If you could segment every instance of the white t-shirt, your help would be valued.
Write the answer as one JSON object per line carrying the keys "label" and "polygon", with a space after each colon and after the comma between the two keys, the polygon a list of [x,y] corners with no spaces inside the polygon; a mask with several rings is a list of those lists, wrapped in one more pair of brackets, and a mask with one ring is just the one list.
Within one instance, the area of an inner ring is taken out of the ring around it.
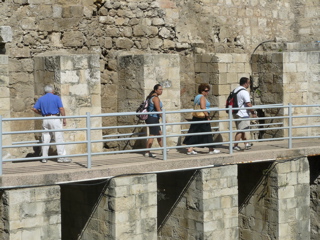
{"label": "white t-shirt", "polygon": [[[239,86],[233,91],[236,92],[241,89],[245,89],[246,90],[241,90],[237,95],[238,106],[241,108],[249,107],[245,104],[251,102],[250,97],[250,95],[248,91],[243,86]],[[236,115],[238,115],[240,117],[249,117],[250,111],[245,109],[240,109]]]}

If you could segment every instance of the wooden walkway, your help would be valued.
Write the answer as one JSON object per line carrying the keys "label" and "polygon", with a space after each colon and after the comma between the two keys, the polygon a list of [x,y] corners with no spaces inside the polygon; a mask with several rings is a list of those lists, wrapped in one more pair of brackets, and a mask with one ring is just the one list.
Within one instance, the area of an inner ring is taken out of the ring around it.
{"label": "wooden walkway", "polygon": [[228,152],[228,146],[221,145],[216,148],[222,152],[219,154],[211,155],[207,154],[209,148],[196,148],[198,155],[186,155],[186,149],[171,150],[166,161],[162,160],[162,155],[160,151],[153,151],[157,154],[157,158],[146,158],[141,153],[119,154],[96,156],[92,158],[92,165],[91,169],[87,169],[87,159],[84,157],[75,157],[71,163],[59,163],[49,160],[46,164],[39,161],[15,162],[6,162],[3,166],[3,174],[1,177],[0,188],[10,188],[28,186],[36,186],[58,184],[70,182],[85,181],[107,178],[124,174],[154,172],[192,168],[225,164],[233,164],[248,163],[258,161],[272,161],[282,159],[305,156],[320,155],[320,139],[312,139],[310,140],[297,140],[293,142],[293,148],[289,150],[287,141],[278,141],[254,143],[253,149],[235,152],[231,156]]}

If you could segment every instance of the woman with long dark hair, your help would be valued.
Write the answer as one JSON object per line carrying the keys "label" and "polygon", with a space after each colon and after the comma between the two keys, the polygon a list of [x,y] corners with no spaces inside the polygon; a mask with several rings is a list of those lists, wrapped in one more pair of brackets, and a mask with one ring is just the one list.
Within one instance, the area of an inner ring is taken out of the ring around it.
{"label": "woman with long dark hair", "polygon": [[[204,118],[194,117],[193,115],[192,121],[203,121],[203,123],[195,124],[191,124],[188,133],[211,132],[211,126],[208,120],[210,120],[209,113],[210,112],[204,111]],[[200,84],[198,88],[198,92],[199,94],[195,97],[194,101],[194,105],[200,105],[201,110],[202,109],[206,109],[210,108],[210,103],[207,99],[208,93],[209,95],[210,88],[209,84],[203,83],[201,84]],[[189,145],[205,143],[213,143],[213,135],[211,134],[208,134],[204,135],[190,135],[185,138],[183,142],[183,144]],[[220,153],[220,151],[216,149],[213,148],[213,146],[209,146],[209,154],[215,154]],[[197,152],[193,150],[193,147],[189,147],[188,150],[187,154],[189,155],[193,155],[197,154]]]}
{"label": "woman with long dark hair", "polygon": [[[162,86],[160,84],[156,84],[153,89],[148,96],[147,99],[149,99],[148,112],[158,112],[162,111],[163,104],[160,100],[159,96],[162,94],[163,90]],[[162,114],[158,114],[156,113],[154,114],[149,114],[148,117],[145,122],[148,124],[158,124],[159,122],[160,117],[162,117]],[[151,136],[155,136],[162,135],[162,132],[160,126],[150,126],[149,129],[149,135]],[[146,148],[151,148],[153,143],[154,138],[150,138],[147,140],[147,144]],[[144,156],[147,157],[155,157],[156,155],[151,153],[150,151],[147,151]],[[157,140],[160,147],[162,147],[163,146],[161,137],[158,137]]]}

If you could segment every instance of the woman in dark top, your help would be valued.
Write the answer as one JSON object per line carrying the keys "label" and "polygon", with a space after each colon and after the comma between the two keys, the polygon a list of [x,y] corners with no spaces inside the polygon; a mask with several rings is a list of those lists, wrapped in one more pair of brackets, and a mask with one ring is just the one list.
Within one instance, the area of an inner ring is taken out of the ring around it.
{"label": "woman in dark top", "polygon": [[[149,98],[148,112],[157,112],[162,111],[163,104],[160,100],[159,96],[162,94],[163,90],[162,86],[160,84],[156,84],[154,87],[153,91],[151,91],[147,98],[148,100]],[[162,114],[149,114],[147,119],[144,121],[148,124],[158,124],[159,122],[159,118],[162,117]],[[162,135],[162,132],[160,126],[150,126],[149,129],[149,135],[152,136]],[[154,138],[150,138],[147,140],[147,144],[146,148],[151,148],[153,143]],[[150,151],[147,151],[144,156],[147,157],[155,157],[156,155],[151,153]],[[160,136],[157,140],[160,147],[162,147],[163,146],[161,137]]]}
{"label": "woman in dark top", "polygon": [[[194,101],[194,105],[200,105],[201,110],[202,109],[206,109],[210,108],[210,103],[207,99],[208,94],[210,90],[210,86],[205,83],[201,83],[198,88],[198,92],[199,94],[195,97]],[[191,121],[203,121],[203,123],[197,124],[191,124],[188,133],[211,132],[211,126],[208,120],[210,120],[209,116],[209,112],[205,111],[203,112],[205,116],[204,118],[193,117]],[[185,138],[183,142],[183,144],[189,145],[205,143],[213,143],[213,136],[212,134],[209,134],[205,135],[190,135]],[[215,154],[220,153],[220,151],[216,149],[213,148],[213,146],[209,146],[209,154]],[[193,150],[193,147],[189,147],[188,150],[187,154],[189,155],[193,155],[197,154],[197,152]]]}

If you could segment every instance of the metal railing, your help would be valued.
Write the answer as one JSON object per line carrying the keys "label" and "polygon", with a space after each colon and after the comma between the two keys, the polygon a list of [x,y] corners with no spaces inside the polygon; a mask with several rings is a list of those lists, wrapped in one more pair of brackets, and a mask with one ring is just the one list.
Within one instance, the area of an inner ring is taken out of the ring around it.
{"label": "metal railing", "polygon": [[[213,132],[190,133],[186,133],[187,127],[191,124],[203,123],[203,121],[185,121],[177,122],[167,121],[171,114],[179,115],[181,120],[186,114],[191,115],[192,112],[203,110],[186,109],[175,111],[162,111],[162,123],[146,125],[141,123],[98,127],[92,127],[91,122],[93,118],[118,117],[128,117],[134,119],[138,113],[132,112],[109,113],[94,115],[87,113],[86,115],[59,117],[53,117],[61,119],[65,118],[70,119],[84,119],[86,123],[84,128],[64,128],[63,132],[73,131],[74,132],[81,131],[85,132],[86,139],[82,141],[78,141],[59,143],[59,145],[82,144],[86,144],[86,153],[70,154],[62,157],[87,157],[87,168],[91,168],[93,156],[112,154],[144,152],[150,150],[154,151],[159,150],[163,150],[163,161],[168,157],[167,150],[191,147],[205,147],[221,145],[229,145],[229,154],[233,153],[233,143],[256,142],[260,142],[280,140],[288,140],[288,149],[292,148],[292,140],[295,139],[319,138],[320,135],[314,129],[311,135],[308,130],[303,131],[304,133],[294,134],[294,129],[312,129],[320,127],[319,113],[314,114],[320,111],[319,105],[286,105],[275,104],[271,105],[257,105],[248,109],[258,109],[266,112],[266,117],[248,118],[249,121],[260,121],[245,132],[255,132],[264,131],[282,133],[274,136],[265,138],[236,141],[233,140],[236,133],[242,131],[234,129],[234,122],[242,120],[232,118],[232,110],[237,108],[211,108],[206,111],[222,113],[218,118],[209,121],[213,126]],[[126,133],[106,135],[102,136],[101,139],[92,139],[91,136],[92,131],[99,131],[133,129],[139,129],[148,126],[160,126],[162,129],[162,135],[157,136],[157,138],[162,138],[163,147],[146,148],[119,150],[96,152],[92,152],[92,144],[101,144],[110,142],[146,140],[151,138],[155,138],[155,136],[142,135],[142,133]],[[3,158],[3,150],[13,148],[28,148],[57,145],[57,143],[52,143],[44,144],[35,140],[15,142],[4,146],[4,136],[8,135],[23,134],[33,134],[45,132],[56,132],[62,130],[35,130],[13,131],[3,131],[3,123],[15,121],[32,121],[45,119],[45,117],[13,118],[3,118],[0,115],[0,175],[2,175],[3,163],[8,162],[37,160],[41,160],[42,156],[32,157],[10,158],[7,159]],[[205,144],[183,145],[167,146],[167,138],[181,138],[192,135],[206,135],[209,134],[220,134],[224,142],[217,142]],[[182,129],[179,133],[167,132],[167,127],[179,125]],[[274,116],[271,114],[275,109],[282,110],[283,113],[279,116]],[[305,124],[297,123],[293,120],[305,118]],[[295,110],[298,113],[300,108],[305,110],[300,112],[309,112],[312,114],[295,114]],[[49,159],[57,158],[62,156],[54,155],[47,158]],[[155,113],[146,113],[150,115]]]}

